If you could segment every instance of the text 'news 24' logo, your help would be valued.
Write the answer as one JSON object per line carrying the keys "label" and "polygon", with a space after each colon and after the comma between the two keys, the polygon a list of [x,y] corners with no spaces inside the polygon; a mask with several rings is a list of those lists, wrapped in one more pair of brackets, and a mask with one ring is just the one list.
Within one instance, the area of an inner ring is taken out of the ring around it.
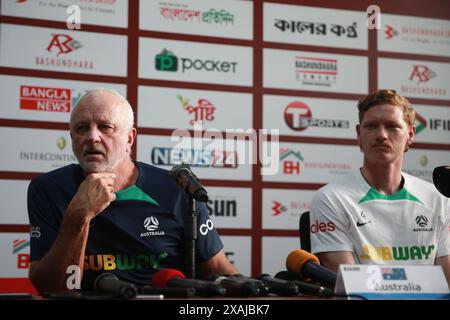
{"label": "text 'news 24' logo", "polygon": [[178,71],[178,57],[173,54],[173,52],[166,49],[163,49],[159,55],[158,53],[155,57],[155,66],[156,70],[163,71],[167,71],[174,72]]}

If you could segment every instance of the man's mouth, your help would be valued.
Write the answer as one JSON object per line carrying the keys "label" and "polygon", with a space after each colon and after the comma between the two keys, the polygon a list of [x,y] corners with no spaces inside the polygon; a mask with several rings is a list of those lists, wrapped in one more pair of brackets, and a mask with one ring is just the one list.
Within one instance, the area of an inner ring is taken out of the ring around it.
{"label": "man's mouth", "polygon": [[104,153],[100,151],[92,150],[87,150],[89,151],[85,151],[84,154],[85,158],[90,159],[95,159],[104,158]]}
{"label": "man's mouth", "polygon": [[375,145],[372,147],[377,148],[381,148],[390,149],[390,146],[389,145],[379,144],[380,145]]}

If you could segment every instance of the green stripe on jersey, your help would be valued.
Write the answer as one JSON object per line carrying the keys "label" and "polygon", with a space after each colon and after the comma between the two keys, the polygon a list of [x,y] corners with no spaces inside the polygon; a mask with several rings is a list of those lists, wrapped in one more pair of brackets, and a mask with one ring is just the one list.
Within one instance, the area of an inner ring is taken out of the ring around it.
{"label": "green stripe on jersey", "polygon": [[410,193],[405,189],[403,188],[397,192],[393,194],[389,195],[382,194],[375,189],[374,188],[370,188],[370,189],[366,195],[357,203],[359,204],[367,201],[378,200],[386,200],[390,201],[397,200],[404,200],[415,201],[421,203],[422,203],[419,199]]}
{"label": "green stripe on jersey", "polygon": [[138,187],[135,185],[133,185],[125,189],[121,190],[116,193],[116,201],[133,200],[147,201],[156,205],[159,206],[159,204],[151,197],[145,193]]}

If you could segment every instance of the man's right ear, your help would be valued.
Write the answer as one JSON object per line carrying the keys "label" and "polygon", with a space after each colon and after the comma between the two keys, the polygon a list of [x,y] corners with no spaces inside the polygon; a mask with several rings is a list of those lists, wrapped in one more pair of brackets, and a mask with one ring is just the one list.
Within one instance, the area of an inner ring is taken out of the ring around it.
{"label": "man's right ear", "polygon": [[360,137],[360,128],[361,128],[360,124],[357,124],[355,128],[356,129],[357,137],[357,141],[360,148],[362,151],[362,147]]}

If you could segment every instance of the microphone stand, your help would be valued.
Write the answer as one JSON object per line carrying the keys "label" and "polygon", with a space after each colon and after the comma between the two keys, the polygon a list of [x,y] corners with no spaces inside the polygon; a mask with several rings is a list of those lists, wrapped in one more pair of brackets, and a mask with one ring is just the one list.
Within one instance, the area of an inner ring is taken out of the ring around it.
{"label": "microphone stand", "polygon": [[208,202],[208,197],[207,192],[197,179],[197,178],[191,171],[189,164],[181,163],[183,164],[174,166],[168,174],[175,179],[177,186],[178,186],[185,190],[185,194],[187,195],[187,213],[184,220],[185,244],[185,253],[186,257],[185,262],[185,273],[188,278],[195,279],[196,275],[195,268],[195,246],[197,238],[197,209],[196,200],[202,202]]}

